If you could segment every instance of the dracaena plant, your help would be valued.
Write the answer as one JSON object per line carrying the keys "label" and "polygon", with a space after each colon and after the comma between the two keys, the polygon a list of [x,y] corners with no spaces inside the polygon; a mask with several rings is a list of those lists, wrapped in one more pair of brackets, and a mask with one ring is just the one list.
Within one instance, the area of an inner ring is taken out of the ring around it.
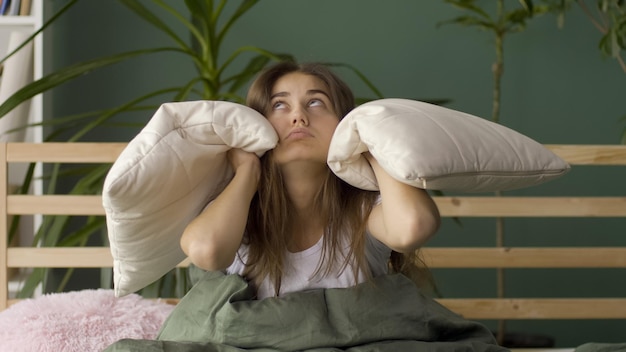
{"label": "dracaena plant", "polygon": [[[493,82],[491,106],[492,110],[491,120],[499,123],[501,106],[501,82],[503,78],[504,56],[504,41],[510,34],[523,32],[532,19],[544,14],[551,13],[557,15],[557,24],[560,28],[565,25],[565,14],[574,6],[579,6],[585,13],[597,29],[603,34],[599,44],[599,49],[604,55],[616,59],[622,69],[626,72],[623,55],[626,45],[626,0],[542,0],[538,1],[526,0],[520,0],[512,2],[502,0],[490,1],[468,0],[443,0],[459,9],[464,13],[450,20],[443,21],[439,24],[454,24],[478,29],[488,33],[492,36],[495,50],[495,57],[492,67],[492,78]],[[505,237],[503,219],[499,218],[496,222],[496,246],[503,246]],[[504,273],[502,269],[497,269],[497,294],[499,298],[505,296]],[[505,329],[505,321],[500,321],[497,336],[499,343],[503,343]],[[622,133],[621,142],[626,144],[626,127]],[[594,2],[595,6],[587,5]],[[626,121],[626,116],[621,120]]]}
{"label": "dracaena plant", "polygon": [[[443,0],[461,10],[463,14],[452,19],[440,22],[440,25],[454,24],[478,29],[488,33],[492,36],[495,50],[495,57],[492,66],[492,78],[493,84],[491,106],[491,118],[493,122],[499,123],[501,107],[501,86],[504,70],[504,41],[510,34],[524,32],[530,20],[545,13],[554,12],[561,16],[568,7],[567,1],[555,0],[544,0],[539,3],[528,0],[520,0],[516,2],[510,2],[502,0],[491,1],[467,0]],[[503,218],[497,218],[495,226],[495,239],[496,247],[504,247],[505,235]],[[504,273],[503,269],[496,269],[496,289],[498,297],[505,297]],[[506,322],[502,320],[498,322],[497,339],[500,344],[504,343],[506,328]],[[495,194],[501,195],[500,191]]]}
{"label": "dracaena plant", "polygon": [[[153,111],[158,107],[153,101],[216,100],[245,101],[239,92],[255,76],[270,63],[283,60],[293,60],[292,55],[272,52],[255,46],[243,46],[226,53],[223,48],[227,35],[237,21],[257,4],[258,0],[227,1],[199,0],[184,0],[186,13],[181,12],[162,0],[117,0],[120,4],[153,26],[154,30],[165,33],[170,40],[164,46],[123,52],[78,63],[59,69],[24,87],[0,104],[0,118],[25,101],[37,95],[51,90],[75,78],[104,67],[143,56],[166,52],[177,53],[192,62],[197,74],[186,82],[174,87],[163,87],[132,97],[125,104],[107,109],[48,119],[35,125],[52,128],[45,140],[72,142],[81,141],[87,133],[100,127],[112,125],[111,119],[119,114],[140,110]],[[105,218],[94,216],[83,220],[77,230],[73,230],[71,225],[74,220],[66,216],[45,216],[33,242],[45,246],[81,246],[86,244],[92,236],[102,236],[105,226]],[[47,193],[54,193],[59,181],[69,176],[80,179],[69,192],[73,194],[100,194],[102,184],[110,165],[98,165],[91,167],[70,168],[66,165],[56,165],[46,172]],[[144,296],[169,295],[181,296],[188,289],[184,273],[174,272],[143,291]],[[37,286],[45,282],[49,272],[37,268],[29,277],[19,295],[23,297],[30,297]],[[37,31],[25,41],[24,45],[50,26],[80,0],[70,0]],[[328,63],[333,66],[341,67],[357,75],[372,91],[377,99],[383,96],[360,71],[351,65],[340,63]],[[21,191],[26,193],[33,178],[34,168],[31,164]],[[172,22],[185,27],[187,31],[187,38],[180,37],[168,23]],[[62,290],[71,273],[70,269],[56,288]],[[162,10],[158,14],[144,5],[151,3],[154,8]],[[5,60],[19,50],[20,46],[0,62]],[[16,223],[11,233],[15,233]]]}
{"label": "dracaena plant", "polygon": [[[589,19],[592,24],[602,35],[598,46],[603,55],[615,59],[626,75],[626,61],[624,54],[626,51],[626,1],[622,0],[597,0],[595,6],[588,4],[588,1],[580,0],[568,0],[576,3],[582,10]],[[626,145],[626,127],[623,128],[621,135],[620,142]],[[626,124],[626,116],[622,116],[621,122]]]}

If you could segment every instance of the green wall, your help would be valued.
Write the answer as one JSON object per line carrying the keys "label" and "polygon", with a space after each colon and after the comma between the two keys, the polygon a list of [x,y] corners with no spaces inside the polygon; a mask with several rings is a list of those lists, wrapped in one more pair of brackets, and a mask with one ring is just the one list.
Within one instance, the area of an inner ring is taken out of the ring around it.
{"label": "green wall", "polygon": [[[492,82],[491,69],[494,53],[492,37],[488,33],[452,25],[437,27],[437,23],[461,14],[443,1],[382,0],[266,0],[261,2],[236,25],[227,39],[227,48],[251,45],[293,54],[301,61],[326,61],[350,63],[363,71],[386,96],[419,99],[451,98],[449,107],[484,117],[490,116]],[[506,37],[501,123],[544,143],[616,144],[626,123],[619,119],[626,114],[626,75],[615,61],[603,58],[597,48],[600,35],[578,7],[567,13],[564,29],[557,29],[555,17],[548,15],[532,20],[526,31]],[[167,39],[114,1],[83,0],[55,25],[46,37],[46,65],[49,70],[98,56],[137,48],[159,46]],[[98,71],[79,79],[46,96],[46,112],[59,116],[118,105],[133,97],[159,87],[172,86],[193,74],[193,67],[173,54],[161,54]],[[507,245],[535,246],[544,245],[626,245],[626,219],[575,220],[565,219],[510,220],[506,221]],[[546,297],[560,295],[626,296],[625,270],[555,270],[549,271],[507,270],[507,291],[511,296]],[[615,342],[626,341],[626,321],[536,321],[508,322],[510,330],[547,334],[555,337],[558,346],[572,346],[591,341]],[[548,194],[570,192],[582,195],[626,195],[626,170],[622,168],[613,174],[599,175],[588,169],[578,170],[555,183],[516,192],[522,194]],[[445,297],[469,297],[495,293],[493,270],[454,271],[438,270],[435,275]],[[447,219],[432,245],[493,245],[493,221],[484,219],[464,219],[462,228]],[[100,140],[129,140],[137,130],[104,130],[90,138]],[[339,71],[359,95],[371,95],[352,73]],[[144,122],[150,117],[145,114],[126,115],[120,120]],[[59,1],[46,3],[48,14],[63,4]],[[168,0],[174,7],[183,8],[182,1]]]}

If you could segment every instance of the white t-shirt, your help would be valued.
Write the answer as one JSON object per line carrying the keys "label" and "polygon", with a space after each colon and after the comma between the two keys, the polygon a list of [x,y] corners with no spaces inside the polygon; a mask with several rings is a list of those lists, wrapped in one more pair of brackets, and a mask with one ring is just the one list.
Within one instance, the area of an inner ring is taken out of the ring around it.
{"label": "white t-shirt", "polygon": [[[352,269],[348,267],[341,271],[343,261],[339,259],[330,275],[314,274],[321,259],[323,240],[323,236],[315,245],[303,251],[294,253],[286,252],[286,271],[281,281],[280,295],[292,292],[296,292],[320,288],[343,288],[352,286],[365,280],[365,275],[361,273],[356,281]],[[388,261],[392,250],[368,233],[367,234],[365,253],[373,277],[387,273]],[[244,263],[247,259],[248,251],[248,245],[242,245],[233,263],[226,270],[227,274],[236,274],[243,275],[245,267]],[[258,288],[257,295],[259,299],[274,296],[275,290],[272,282],[267,277]],[[348,253],[349,248],[347,244],[343,248],[342,253]]]}

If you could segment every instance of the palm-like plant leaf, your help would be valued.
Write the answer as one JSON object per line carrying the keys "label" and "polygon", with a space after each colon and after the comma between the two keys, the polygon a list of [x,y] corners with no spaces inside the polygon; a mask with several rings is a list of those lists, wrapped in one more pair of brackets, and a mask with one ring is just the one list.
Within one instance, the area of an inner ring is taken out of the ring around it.
{"label": "palm-like plant leaf", "polygon": [[[198,75],[175,87],[161,88],[139,95],[116,107],[102,110],[55,118],[29,125],[54,127],[45,140],[81,141],[87,133],[111,124],[112,118],[124,113],[145,109],[154,111],[158,105],[145,105],[149,101],[181,101],[196,97],[209,100],[229,100],[239,102],[244,100],[239,92],[246,84],[272,61],[295,60],[291,55],[276,53],[253,46],[244,46],[227,53],[223,52],[221,47],[232,26],[257,4],[259,0],[242,0],[232,13],[224,9],[233,1],[220,0],[217,4],[210,0],[185,0],[185,5],[190,14],[183,14],[161,0],[151,0],[152,4],[164,11],[167,18],[148,8],[145,1],[131,0],[118,0],[122,5],[152,26],[156,31],[164,33],[171,42],[160,47],[129,51],[78,63],[56,71],[20,89],[0,105],[0,118],[29,98],[59,86],[75,78],[96,70],[139,57],[164,52],[180,53],[194,64]],[[74,219],[67,216],[45,216],[40,227],[35,235],[34,244],[45,246],[83,246],[96,234],[101,235],[106,226],[103,217],[87,217],[80,228],[71,231]],[[100,194],[103,180],[110,165],[98,165],[87,168],[69,168],[56,164],[51,166],[45,178],[48,193],[53,194],[62,181],[79,178],[78,182],[71,189],[70,194]],[[145,289],[145,295],[162,296],[164,291],[179,295],[184,294],[188,288],[185,271],[177,268],[161,281]],[[47,270],[36,269],[24,285],[19,297],[29,297],[40,284],[46,284]],[[349,65],[333,64],[351,69],[379,97],[383,96],[362,73]],[[46,27],[79,0],[72,0],[46,23]],[[188,31],[188,38],[183,39],[170,23],[181,25]],[[33,178],[32,169],[24,181],[23,193],[28,189]],[[69,270],[61,282],[61,287],[66,283],[73,270]],[[234,69],[236,62],[242,62],[241,68]],[[236,71],[226,77],[226,72]]]}
{"label": "palm-like plant leaf", "polygon": [[153,49],[144,49],[110,56],[104,58],[100,58],[77,64],[61,69],[21,88],[0,105],[0,118],[4,116],[10,111],[22,103],[38,94],[45,92],[77,77],[85,74],[97,69],[108,66],[139,56],[158,52],[169,51],[177,51],[180,49],[170,48],[155,48]]}

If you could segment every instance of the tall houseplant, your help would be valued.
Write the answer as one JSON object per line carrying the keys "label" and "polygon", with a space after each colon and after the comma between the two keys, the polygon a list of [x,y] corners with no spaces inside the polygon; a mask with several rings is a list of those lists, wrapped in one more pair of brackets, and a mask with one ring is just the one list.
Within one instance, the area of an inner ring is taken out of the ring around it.
{"label": "tall houseplant", "polygon": [[[626,58],[623,56],[626,51],[626,1],[622,0],[597,0],[595,6],[589,6],[585,0],[567,0],[577,4],[589,19],[595,29],[596,29],[602,34],[598,46],[601,53],[607,57],[614,58],[626,75]],[[626,125],[621,132],[620,142],[626,145]],[[626,116],[622,116],[621,121],[626,124]]]}
{"label": "tall houseplant", "polygon": [[[491,121],[500,123],[501,108],[502,84],[504,72],[504,41],[511,34],[521,32],[525,30],[529,20],[536,16],[550,12],[562,14],[567,7],[567,3],[563,1],[542,0],[540,5],[530,0],[519,0],[517,6],[506,4],[504,0],[497,0],[484,5],[478,0],[443,0],[446,2],[462,10],[464,14],[453,19],[441,22],[441,24],[454,24],[476,28],[489,33],[493,39],[495,59],[492,65],[492,78]],[[503,218],[496,218],[495,229],[495,247],[504,247],[505,241],[505,222]],[[506,297],[505,274],[503,268],[496,268],[496,294],[498,298]],[[507,339],[506,332],[506,322],[502,320],[498,322],[496,337],[500,345],[515,344]],[[496,192],[496,195],[501,195],[501,192]]]}
{"label": "tall houseplant", "polygon": [[[519,0],[517,8],[510,10],[512,5],[506,4],[504,0],[499,0],[483,5],[484,2],[473,0],[443,0],[446,2],[463,10],[466,14],[441,23],[448,24],[455,24],[477,28],[491,34],[494,41],[495,59],[492,68],[492,78],[493,82],[491,106],[492,110],[491,120],[499,124],[501,105],[501,84],[504,72],[504,41],[510,34],[521,32],[525,29],[529,20],[541,14],[552,13],[557,16],[557,23],[559,27],[565,26],[565,14],[574,6],[580,7],[594,26],[602,35],[599,41],[598,47],[601,53],[616,60],[626,74],[626,66],[623,55],[626,45],[626,1],[620,0],[592,0],[593,5],[588,5],[589,1],[581,0],[543,0],[539,1]],[[500,218],[496,220],[496,247],[504,247],[505,237],[504,219]],[[505,287],[505,278],[503,269],[497,269],[497,296],[502,297],[506,296]],[[499,321],[497,338],[500,344],[504,343],[506,328],[504,321]],[[626,145],[626,127],[621,135],[621,142]],[[487,6],[495,6],[495,10],[489,7],[492,11],[487,10]]]}
{"label": "tall houseplant", "polygon": [[[162,87],[135,97],[116,107],[45,120],[40,125],[54,128],[45,140],[72,142],[84,140],[86,134],[101,127],[109,125],[114,117],[124,113],[140,110],[154,111],[161,102],[199,99],[244,102],[239,90],[270,62],[284,60],[294,60],[292,55],[272,52],[255,46],[243,46],[228,52],[224,49],[225,38],[237,21],[257,4],[259,0],[242,0],[237,2],[224,0],[184,0],[185,14],[162,0],[117,0],[121,4],[169,38],[169,43],[164,46],[123,52],[78,63],[55,71],[24,87],[0,104],[0,118],[24,101],[97,69],[139,57],[165,52],[177,53],[194,64],[196,75],[176,87]],[[73,220],[65,216],[46,216],[36,234],[34,244],[45,246],[69,246],[84,245],[95,236],[100,236],[105,228],[104,217],[88,217],[76,230],[72,228]],[[100,194],[102,183],[110,165],[99,165],[92,167],[67,168],[57,164],[46,176],[47,193],[53,193],[61,178],[68,176],[79,178],[70,193],[83,194]],[[183,295],[187,288],[183,273],[174,273],[147,290],[144,295]],[[46,281],[47,272],[39,269],[29,276],[20,294],[23,298],[31,296],[35,288]],[[32,40],[76,4],[80,0],[69,0],[43,27],[26,41]],[[335,63],[330,65],[346,68],[357,75],[372,91],[378,98],[383,96],[360,71],[347,64]],[[33,167],[31,166],[21,191],[26,193],[33,178]],[[177,34],[170,22],[185,28],[188,38],[183,38]],[[166,15],[161,15],[144,5],[149,3]],[[71,273],[69,271],[60,284],[61,289]]]}

